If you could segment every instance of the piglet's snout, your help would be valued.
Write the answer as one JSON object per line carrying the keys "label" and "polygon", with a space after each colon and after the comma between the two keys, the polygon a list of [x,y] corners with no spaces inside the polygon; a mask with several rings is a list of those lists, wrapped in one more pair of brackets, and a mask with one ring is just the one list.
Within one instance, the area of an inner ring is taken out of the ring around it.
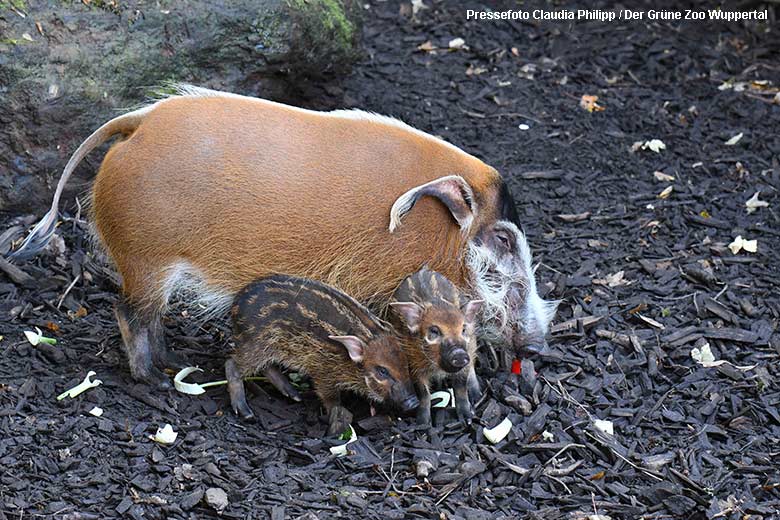
{"label": "piglet's snout", "polygon": [[470,363],[470,357],[464,345],[458,342],[444,343],[441,361],[441,368],[448,372],[457,372]]}
{"label": "piglet's snout", "polygon": [[468,353],[463,349],[456,349],[451,352],[450,358],[450,363],[454,368],[459,369],[463,368],[468,364],[470,359]]}

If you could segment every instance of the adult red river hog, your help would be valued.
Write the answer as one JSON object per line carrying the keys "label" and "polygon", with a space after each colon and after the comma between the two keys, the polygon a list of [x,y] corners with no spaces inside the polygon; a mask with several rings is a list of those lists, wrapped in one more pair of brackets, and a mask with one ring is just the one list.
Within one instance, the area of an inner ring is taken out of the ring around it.
{"label": "adult red river hog", "polygon": [[257,278],[279,273],[316,279],[338,287],[359,300],[383,308],[403,279],[425,265],[447,277],[463,290],[484,301],[480,335],[530,351],[542,345],[557,303],[543,300],[537,292],[529,247],[521,230],[511,194],[497,171],[461,149],[394,119],[357,110],[311,111],[260,99],[182,85],[177,94],[109,121],[82,143],[66,165],[49,211],[13,256],[26,259],[42,249],[54,233],[62,189],[77,164],[93,149],[117,134],[124,136],[107,152],[92,188],[91,212],[96,234],[121,274],[123,298],[115,310],[134,378],[165,387],[170,384],[161,369],[182,362],[165,346],[160,318],[173,294],[185,290],[189,300],[209,315],[224,313],[239,290]]}

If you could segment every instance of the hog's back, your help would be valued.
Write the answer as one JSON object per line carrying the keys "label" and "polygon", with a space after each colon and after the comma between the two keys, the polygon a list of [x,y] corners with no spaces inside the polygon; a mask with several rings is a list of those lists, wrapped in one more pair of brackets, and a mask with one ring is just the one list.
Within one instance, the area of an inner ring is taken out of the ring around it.
{"label": "hog's back", "polygon": [[256,278],[275,273],[309,277],[336,284],[359,299],[381,295],[388,296],[404,276],[427,263],[458,283],[462,281],[459,230],[442,203],[429,198],[422,199],[393,235],[388,230],[390,208],[397,197],[413,187],[445,175],[457,174],[477,182],[489,167],[473,157],[446,144],[397,125],[351,116],[337,117],[260,100],[237,97],[180,97],[157,103],[134,133],[111,148],[101,167],[93,189],[93,211],[98,234],[123,275],[125,293],[140,300],[159,293],[159,286],[173,265],[189,265],[198,271],[209,285],[232,294]]}

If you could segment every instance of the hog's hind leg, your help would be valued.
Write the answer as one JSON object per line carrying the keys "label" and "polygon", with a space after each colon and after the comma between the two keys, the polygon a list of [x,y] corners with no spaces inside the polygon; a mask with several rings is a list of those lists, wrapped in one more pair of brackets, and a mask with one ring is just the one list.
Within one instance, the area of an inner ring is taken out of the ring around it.
{"label": "hog's hind leg", "polygon": [[153,341],[151,328],[162,327],[158,315],[139,312],[133,304],[124,299],[115,306],[115,314],[122,338],[124,346],[128,359],[131,375],[138,381],[166,390],[172,387],[170,380],[153,362]]}
{"label": "hog's hind leg", "polygon": [[150,345],[152,357],[152,361],[156,367],[162,370],[167,368],[172,369],[180,369],[191,365],[186,357],[177,353],[170,349],[166,343],[165,336],[165,329],[160,318],[150,321],[149,331],[150,337]]}

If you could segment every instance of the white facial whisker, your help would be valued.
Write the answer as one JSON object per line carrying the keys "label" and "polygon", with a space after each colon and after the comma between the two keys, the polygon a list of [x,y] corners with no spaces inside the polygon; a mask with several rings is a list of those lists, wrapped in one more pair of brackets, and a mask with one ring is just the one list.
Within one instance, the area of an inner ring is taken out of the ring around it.
{"label": "white facial whisker", "polygon": [[478,297],[484,300],[482,310],[483,324],[480,334],[489,341],[509,337],[517,331],[543,337],[549,330],[549,325],[555,313],[558,302],[546,301],[538,295],[531,252],[524,234],[512,222],[500,221],[501,228],[515,236],[514,254],[497,252],[485,243],[477,244],[473,242],[469,243],[466,258],[467,265],[470,271],[472,288]]}

